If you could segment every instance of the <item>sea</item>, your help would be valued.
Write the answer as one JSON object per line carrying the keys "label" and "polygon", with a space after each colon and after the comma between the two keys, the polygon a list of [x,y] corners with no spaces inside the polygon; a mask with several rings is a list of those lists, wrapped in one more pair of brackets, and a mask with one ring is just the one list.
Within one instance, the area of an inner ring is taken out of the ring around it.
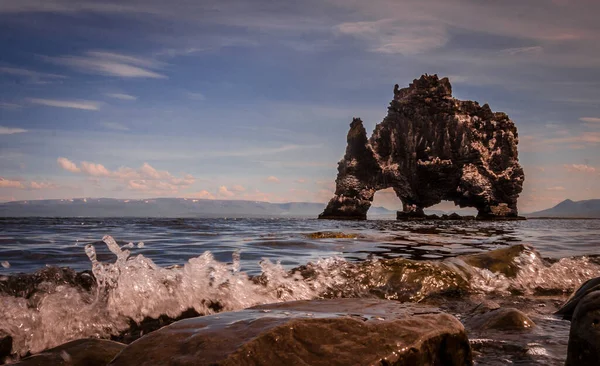
{"label": "sea", "polygon": [[[419,221],[409,222],[390,220],[344,221],[276,217],[267,218],[0,218],[0,331],[13,336],[13,355],[6,362],[79,338],[92,337],[129,341],[142,333],[140,324],[158,318],[167,322],[193,315],[205,315],[274,302],[344,297],[377,297],[382,299],[435,305],[463,320],[469,317],[475,305],[491,302],[524,311],[537,325],[529,330],[468,330],[477,365],[521,364],[562,365],[565,361],[570,323],[552,314],[582,282],[600,275],[600,219],[531,219],[523,221]],[[493,268],[470,266],[463,260],[466,256],[506,248],[517,245],[518,255],[512,258],[513,274],[495,272]]]}

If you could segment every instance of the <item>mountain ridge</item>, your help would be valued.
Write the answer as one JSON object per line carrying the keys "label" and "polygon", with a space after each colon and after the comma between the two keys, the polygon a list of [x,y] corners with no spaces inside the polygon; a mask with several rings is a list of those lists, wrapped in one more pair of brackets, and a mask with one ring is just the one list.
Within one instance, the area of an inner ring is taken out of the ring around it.
{"label": "mountain ridge", "polygon": [[600,199],[593,199],[577,201],[574,201],[570,199],[566,199],[553,207],[547,209],[526,214],[527,217],[553,217],[576,218],[600,218]]}
{"label": "mountain ridge", "polygon": [[[185,198],[165,198],[137,199],[93,198],[53,199],[15,201],[0,203],[0,217],[182,217],[263,217],[267,216],[290,217],[315,217],[322,211],[326,203],[302,202],[271,203],[262,201],[240,200],[216,200]],[[396,210],[389,210],[383,207],[373,207],[371,214],[377,216],[395,215]]]}

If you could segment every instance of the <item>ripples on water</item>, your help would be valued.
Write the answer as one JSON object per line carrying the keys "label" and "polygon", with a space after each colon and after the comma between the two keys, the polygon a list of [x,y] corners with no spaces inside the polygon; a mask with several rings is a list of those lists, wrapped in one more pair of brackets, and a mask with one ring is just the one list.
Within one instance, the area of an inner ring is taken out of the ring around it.
{"label": "ripples on water", "polygon": [[[522,305],[534,298],[544,306],[566,294],[588,278],[600,275],[595,257],[598,253],[600,220],[533,220],[513,222],[458,222],[412,223],[392,221],[347,222],[314,220],[267,219],[0,219],[0,289],[6,287],[0,298],[4,313],[0,315],[0,328],[14,335],[16,349],[22,353],[39,351],[75,338],[115,336],[129,328],[132,322],[166,315],[175,318],[191,308],[198,314],[240,309],[257,304],[324,297],[353,297],[374,296],[405,301],[421,301],[431,294],[447,291],[467,291]],[[487,339],[482,336],[473,343],[489,355],[500,349],[514,359],[521,353],[506,351],[502,342],[520,343],[530,354],[528,360],[538,360],[540,364],[559,364],[564,358],[568,325],[545,314],[549,311],[539,311],[538,329],[527,336],[500,334]],[[514,244],[527,244],[513,261],[520,271],[514,277],[469,265],[456,256],[506,247]],[[85,273],[77,281],[61,272],[47,272],[51,281],[40,281],[26,294],[10,297],[6,289],[14,273],[31,273],[48,265],[68,267],[77,271],[92,269],[98,285],[85,286]],[[545,262],[532,248],[551,260]],[[318,239],[311,238],[314,232],[322,232]],[[548,294],[554,295],[553,300],[543,299]]]}
{"label": "ripples on water", "polygon": [[[0,219],[0,261],[8,261],[11,268],[0,268],[2,274],[34,271],[46,265],[67,266],[76,270],[91,269],[83,248],[88,243],[99,243],[103,235],[112,235],[121,245],[143,242],[146,246],[130,250],[135,254],[142,254],[160,266],[180,265],[206,251],[210,251],[218,261],[230,261],[232,253],[237,250],[241,251],[243,270],[254,275],[259,271],[258,261],[263,258],[279,261],[288,269],[324,257],[340,256],[349,260],[363,260],[371,256],[382,258],[434,259],[494,249],[507,245],[523,243],[533,245],[544,257],[559,258],[563,257],[600,254],[600,220],[533,220],[510,222],[491,222],[461,221],[410,223],[389,220],[354,222],[302,219],[152,219],[27,218]],[[306,234],[321,231],[331,231],[356,234],[357,238],[343,239],[310,239]],[[111,260],[111,254],[104,246],[97,248],[99,260]]]}

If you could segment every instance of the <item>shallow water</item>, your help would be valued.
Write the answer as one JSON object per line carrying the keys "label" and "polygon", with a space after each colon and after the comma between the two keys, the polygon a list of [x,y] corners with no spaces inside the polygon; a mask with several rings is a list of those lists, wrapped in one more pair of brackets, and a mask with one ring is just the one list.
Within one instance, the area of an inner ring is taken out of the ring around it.
{"label": "shallow water", "polygon": [[[376,297],[404,301],[432,301],[460,318],[468,314],[470,304],[482,299],[491,299],[505,306],[523,308],[539,326],[527,333],[491,332],[470,334],[479,364],[492,365],[508,361],[525,364],[560,364],[564,362],[569,324],[550,315],[574,288],[590,277],[600,276],[597,257],[600,253],[600,220],[536,220],[503,222],[447,221],[410,223],[393,221],[350,222],[297,219],[80,219],[21,218],[0,220],[0,300],[4,313],[0,315],[0,329],[13,335],[18,353],[35,352],[80,337],[114,337],[128,329],[132,323],[161,316],[176,318],[189,309],[201,314],[240,309],[264,303],[330,297]],[[518,273],[511,276],[465,263],[459,256],[508,247],[516,244],[526,244],[512,261]],[[43,268],[48,266],[67,267],[76,271],[92,270],[94,276],[83,274],[76,278],[74,274]],[[25,280],[15,274],[37,272]],[[444,301],[431,300],[433,295],[440,295]],[[457,291],[463,295],[443,297]]]}

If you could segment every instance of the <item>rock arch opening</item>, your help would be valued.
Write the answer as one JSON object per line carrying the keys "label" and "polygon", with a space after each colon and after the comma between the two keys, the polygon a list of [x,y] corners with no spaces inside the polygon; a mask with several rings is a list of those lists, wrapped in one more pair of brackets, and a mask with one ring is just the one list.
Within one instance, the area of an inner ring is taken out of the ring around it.
{"label": "rock arch opening", "polygon": [[374,192],[372,204],[367,213],[367,219],[378,219],[383,218],[387,219],[396,217],[396,212],[403,210],[403,204],[391,187]]}

